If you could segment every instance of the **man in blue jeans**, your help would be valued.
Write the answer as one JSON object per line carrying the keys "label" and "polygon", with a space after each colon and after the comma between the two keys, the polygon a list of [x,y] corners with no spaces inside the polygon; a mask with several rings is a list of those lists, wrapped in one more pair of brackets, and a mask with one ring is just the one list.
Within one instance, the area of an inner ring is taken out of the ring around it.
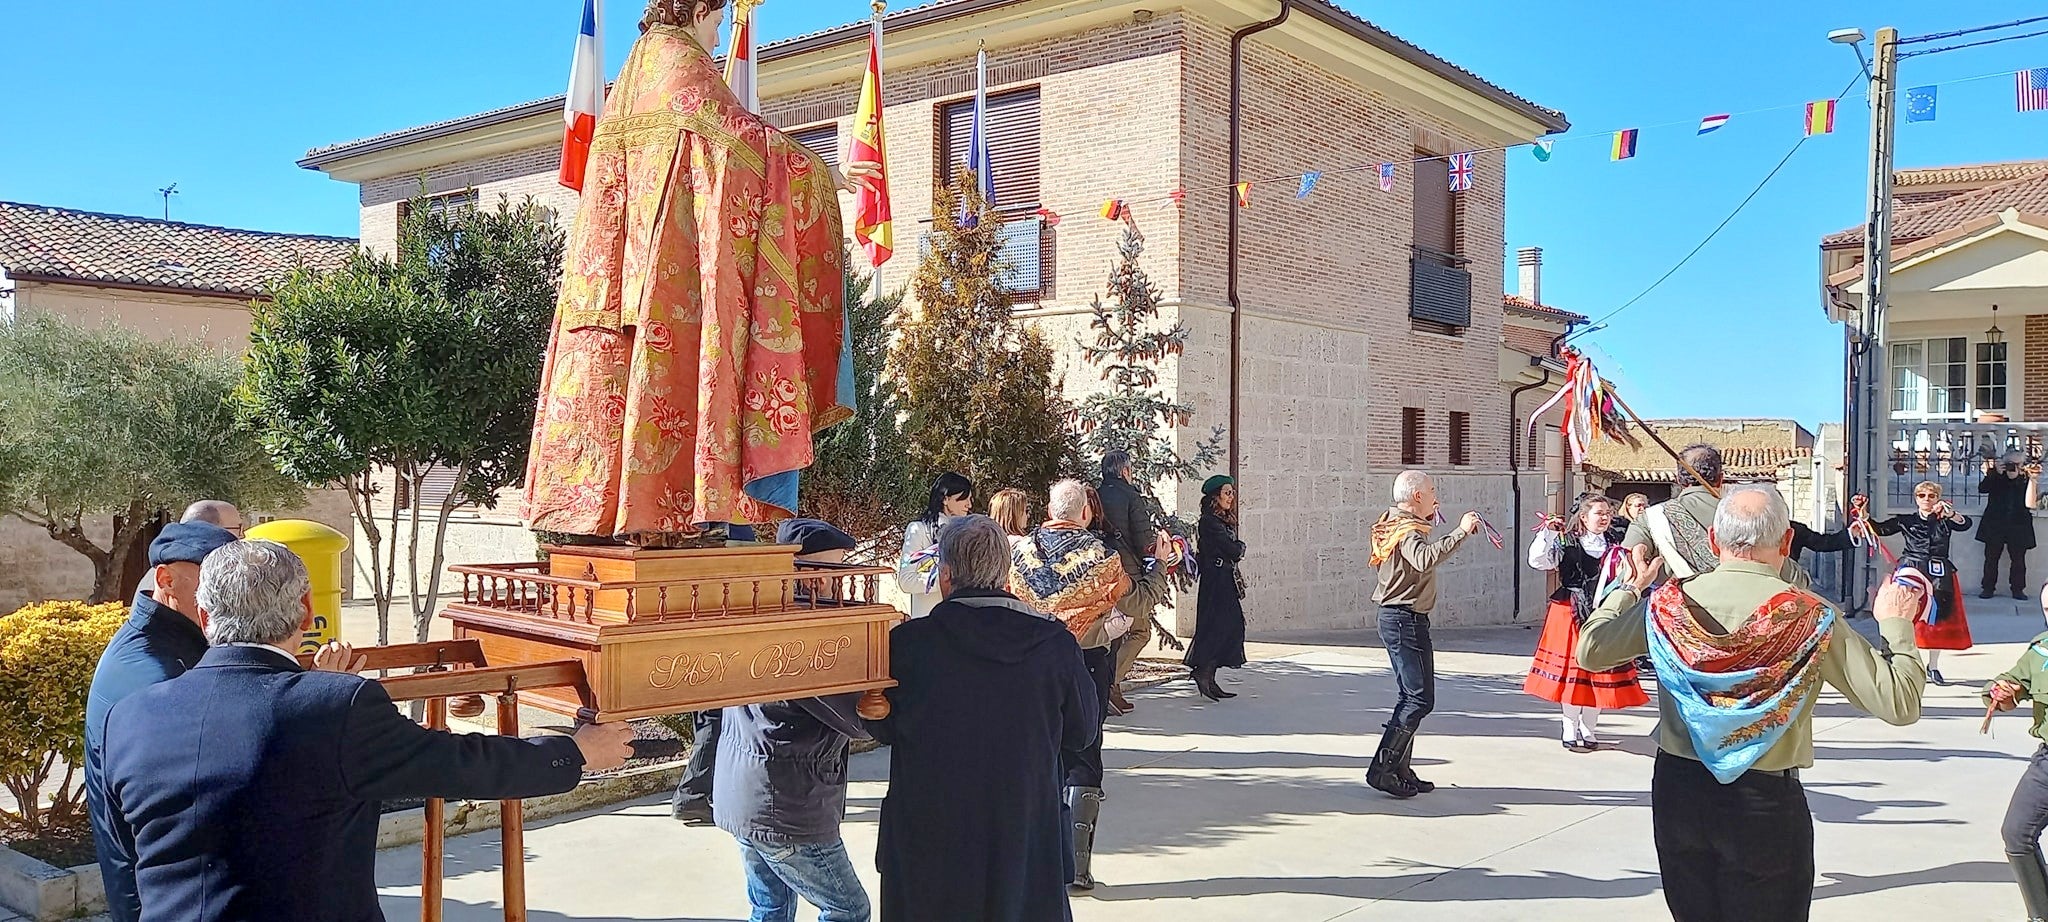
{"label": "man in blue jeans", "polygon": [[[850,740],[871,738],[856,712],[859,694],[849,694],[726,708],[720,717],[710,795],[715,822],[739,840],[753,922],[794,922],[798,896],[820,908],[819,922],[869,922],[872,907],[843,843],[840,828],[844,816]],[[845,532],[817,519],[789,519],[778,531],[778,543],[798,545],[798,560],[840,563],[856,543]]]}
{"label": "man in blue jeans", "polygon": [[1428,536],[1439,505],[1433,479],[1419,470],[1402,471],[1394,483],[1394,504],[1371,528],[1370,562],[1379,572],[1373,599],[1379,606],[1378,631],[1387,651],[1399,689],[1398,699],[1367,774],[1367,784],[1392,796],[1405,799],[1434,790],[1434,785],[1417,777],[1410,766],[1414,737],[1423,718],[1434,708],[1434,656],[1428,615],[1437,599],[1435,568],[1482,526],[1476,512],[1465,513],[1456,532],[1432,542]]}

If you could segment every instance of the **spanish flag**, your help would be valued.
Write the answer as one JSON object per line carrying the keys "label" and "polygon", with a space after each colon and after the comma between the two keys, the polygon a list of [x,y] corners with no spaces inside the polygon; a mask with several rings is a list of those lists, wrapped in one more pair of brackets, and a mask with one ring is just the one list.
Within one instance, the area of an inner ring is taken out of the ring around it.
{"label": "spanish flag", "polygon": [[1834,118],[1836,101],[1831,99],[1807,103],[1806,108],[1805,135],[1809,137],[1816,135],[1832,133],[1834,129]]}
{"label": "spanish flag", "polygon": [[1105,202],[1100,209],[1100,214],[1105,220],[1116,221],[1124,217],[1127,212],[1127,207],[1124,201],[1120,199],[1113,199]]}
{"label": "spanish flag", "polygon": [[850,161],[870,161],[883,165],[881,174],[862,182],[856,194],[855,238],[863,247],[872,266],[879,267],[889,259],[893,251],[893,227],[886,164],[886,152],[881,91],[881,58],[882,22],[878,12],[871,23],[869,57],[858,105],[850,151]]}

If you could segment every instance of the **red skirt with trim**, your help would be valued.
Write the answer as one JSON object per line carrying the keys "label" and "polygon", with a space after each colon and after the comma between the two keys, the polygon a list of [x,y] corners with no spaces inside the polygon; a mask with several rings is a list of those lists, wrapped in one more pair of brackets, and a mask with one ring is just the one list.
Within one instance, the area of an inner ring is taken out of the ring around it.
{"label": "red skirt with trim", "polygon": [[1579,627],[1569,601],[1551,601],[1547,610],[1546,621],[1524,688],[1527,693],[1556,703],[1612,709],[1644,705],[1650,700],[1639,684],[1636,668],[1631,663],[1610,671],[1594,672],[1579,668],[1574,654],[1579,634]]}
{"label": "red skirt with trim", "polygon": [[1946,592],[1937,589],[1933,624],[1916,620],[1914,627],[1916,645],[1922,650],[1965,650],[1971,648],[1973,644],[1965,612],[1960,582],[1951,575],[1947,580]]}

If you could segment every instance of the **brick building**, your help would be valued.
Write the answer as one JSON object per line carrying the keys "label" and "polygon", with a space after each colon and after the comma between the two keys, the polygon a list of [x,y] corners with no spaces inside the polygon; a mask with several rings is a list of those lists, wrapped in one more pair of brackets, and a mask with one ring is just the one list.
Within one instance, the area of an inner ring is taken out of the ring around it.
{"label": "brick building", "polygon": [[[150,336],[198,340],[237,354],[246,348],[251,323],[249,305],[273,282],[297,266],[337,267],[356,246],[353,239],[233,229],[44,206],[0,202],[0,322],[36,315],[55,316],[84,327],[108,324],[131,328]],[[0,613],[42,599],[83,598],[92,588],[92,566],[84,557],[23,522],[0,517]],[[345,499],[315,491],[309,495],[309,508],[289,511],[249,510],[249,523],[278,514],[315,519],[345,532],[350,525]],[[98,523],[92,538],[103,545],[113,532],[111,519]]]}
{"label": "brick building", "polygon": [[[943,0],[888,15],[886,108],[899,256],[880,271],[881,287],[904,286],[913,271],[920,225],[929,219],[930,187],[963,157],[978,41],[987,41],[992,166],[1018,313],[1063,344],[1085,329],[1087,303],[1103,289],[1121,227],[1095,215],[1105,199],[1125,198],[1148,242],[1144,266],[1165,297],[1165,314],[1192,330],[1188,349],[1164,380],[1200,410],[1193,432],[1229,422],[1235,397],[1254,632],[1369,625],[1366,528],[1387,502],[1393,475],[1407,465],[1438,471],[1446,505],[1505,521],[1511,504],[1509,389],[1503,385],[1505,158],[1498,149],[1568,127],[1562,114],[1530,103],[1322,0],[1290,0],[1284,20],[1242,40],[1241,81],[1233,114],[1233,33],[1272,17],[1280,5],[1249,0]],[[560,96],[315,150],[301,164],[361,186],[362,240],[372,247],[391,245],[402,200],[421,191],[460,202],[530,195],[569,215],[576,197],[555,183],[562,101]],[[865,54],[865,22],[762,46],[758,76],[764,114],[835,161],[846,143]],[[1494,624],[1538,608],[1539,586],[1512,600],[1514,560],[1481,544],[1446,568],[1440,621]],[[1253,181],[1249,208],[1235,208],[1230,150],[1234,117],[1243,143],[1239,177]],[[1469,191],[1447,192],[1448,154],[1478,150]],[[1326,176],[1307,199],[1293,195],[1301,172],[1366,166]],[[1380,191],[1376,163],[1398,163],[1395,188]],[[1521,475],[1539,496],[1545,477],[1532,469]],[[1092,376],[1067,375],[1069,389],[1081,393]],[[1231,223],[1241,232],[1232,282]],[[1166,503],[1193,506],[1192,486]]]}

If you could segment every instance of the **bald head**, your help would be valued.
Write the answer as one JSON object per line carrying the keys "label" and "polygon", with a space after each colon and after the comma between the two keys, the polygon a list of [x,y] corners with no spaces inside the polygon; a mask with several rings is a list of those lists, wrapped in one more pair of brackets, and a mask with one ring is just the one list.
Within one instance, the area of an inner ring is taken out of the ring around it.
{"label": "bald head", "polygon": [[201,500],[188,505],[179,521],[186,523],[202,522],[220,527],[239,537],[243,534],[244,529],[242,516],[237,507],[230,503],[218,500]]}
{"label": "bald head", "polygon": [[1758,486],[1745,486],[1727,490],[1718,505],[1710,538],[1722,561],[1745,560],[1774,565],[1781,564],[1789,552],[1790,526],[1789,509],[1776,489]]}

